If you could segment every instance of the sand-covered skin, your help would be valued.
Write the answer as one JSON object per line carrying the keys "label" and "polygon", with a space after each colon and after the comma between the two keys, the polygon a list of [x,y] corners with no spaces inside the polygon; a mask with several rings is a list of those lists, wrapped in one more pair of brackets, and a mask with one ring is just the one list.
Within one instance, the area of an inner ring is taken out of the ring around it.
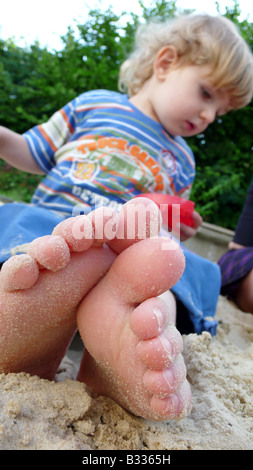
{"label": "sand-covered skin", "polygon": [[83,384],[66,377],[66,373],[71,378],[69,370],[59,373],[58,382],[51,382],[24,374],[0,375],[0,450],[38,449],[69,450],[97,449],[102,450],[226,450],[253,450],[253,316],[241,312],[225,299],[220,297],[217,314],[219,322],[218,334],[213,340],[207,332],[199,336],[194,334],[184,337],[184,355],[193,394],[193,407],[190,415],[179,422],[172,421],[156,423],[132,416],[108,398],[100,397],[92,398]]}

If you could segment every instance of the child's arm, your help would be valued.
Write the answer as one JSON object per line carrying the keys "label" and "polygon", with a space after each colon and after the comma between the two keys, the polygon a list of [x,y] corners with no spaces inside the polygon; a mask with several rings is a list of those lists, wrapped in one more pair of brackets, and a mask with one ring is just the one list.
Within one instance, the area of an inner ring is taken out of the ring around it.
{"label": "child's arm", "polygon": [[40,174],[45,174],[42,170],[37,164],[32,155],[25,137],[6,128],[0,125],[0,157],[8,163],[18,169],[29,173]]}

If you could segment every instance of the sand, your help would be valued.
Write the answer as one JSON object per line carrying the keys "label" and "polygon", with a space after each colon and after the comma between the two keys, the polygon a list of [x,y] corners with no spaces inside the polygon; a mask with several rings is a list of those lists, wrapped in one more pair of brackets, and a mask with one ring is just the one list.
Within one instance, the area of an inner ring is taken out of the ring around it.
{"label": "sand", "polygon": [[153,422],[134,417],[108,398],[91,396],[83,384],[73,380],[75,372],[74,364],[68,360],[64,362],[55,382],[51,382],[24,374],[16,374],[0,375],[0,450],[9,450],[170,450],[253,450],[253,316],[241,312],[231,303],[220,296],[217,313],[219,324],[217,336],[213,338],[207,333],[198,336],[193,334],[184,337],[184,354],[193,395],[193,406],[190,415],[180,421],[171,421],[160,423]]}

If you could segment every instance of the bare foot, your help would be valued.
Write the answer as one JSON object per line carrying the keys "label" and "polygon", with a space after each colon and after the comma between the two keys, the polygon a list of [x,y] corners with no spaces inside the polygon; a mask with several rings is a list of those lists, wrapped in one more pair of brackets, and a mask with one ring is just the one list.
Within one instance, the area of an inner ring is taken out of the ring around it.
{"label": "bare foot", "polygon": [[[24,371],[44,378],[53,379],[76,330],[76,314],[77,308],[83,298],[104,275],[108,270],[120,251],[132,243],[138,240],[138,235],[131,240],[124,239],[124,231],[126,227],[126,214],[129,210],[127,204],[118,215],[113,211],[107,208],[101,208],[86,216],[81,216],[68,219],[57,226],[52,235],[40,238],[31,243],[28,254],[15,256],[10,259],[4,264],[0,273],[0,373]],[[148,201],[151,212],[157,215],[157,206]],[[130,220],[135,218],[131,215],[131,211],[135,205],[134,201],[130,206]],[[147,204],[147,200],[138,199],[137,204]],[[119,239],[115,238],[116,232],[123,234]],[[113,250],[102,242],[106,241],[111,244]],[[150,235],[149,223],[146,236]]]}
{"label": "bare foot", "polygon": [[[76,309],[82,299],[107,271],[116,257],[115,253],[105,246],[98,248],[93,248],[94,238],[76,240],[71,240],[71,225],[74,219],[69,219],[55,229],[56,235],[39,238],[32,242],[27,254],[12,257],[3,265],[0,275],[0,323],[1,327],[0,342],[0,372],[18,372],[22,371],[38,375],[43,378],[53,379],[60,363],[76,330]],[[82,216],[83,226],[90,227],[90,220]]]}
{"label": "bare foot", "polygon": [[166,240],[171,249],[164,250],[164,239],[141,240],[137,245],[133,245],[121,253],[105,276],[82,301],[77,314],[78,327],[86,348],[79,371],[78,380],[85,382],[95,393],[108,396],[137,416],[154,420],[180,419],[189,413],[191,406],[191,392],[186,377],[186,370],[181,352],[183,345],[182,338],[174,325],[176,303],[171,292],[167,293],[167,303],[157,296],[174,285],[181,276],[184,269],[184,257],[180,248],[175,242]]}

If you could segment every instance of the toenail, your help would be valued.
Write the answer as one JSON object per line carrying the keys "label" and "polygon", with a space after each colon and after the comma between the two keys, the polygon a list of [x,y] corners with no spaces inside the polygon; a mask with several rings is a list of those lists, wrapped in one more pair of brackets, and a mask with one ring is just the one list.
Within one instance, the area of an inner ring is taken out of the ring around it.
{"label": "toenail", "polygon": [[172,388],[173,389],[174,378],[172,373],[169,369],[165,369],[163,372],[163,376],[171,391]]}
{"label": "toenail", "polygon": [[167,358],[167,362],[169,365],[172,361],[174,356],[173,349],[171,342],[165,337],[162,335],[161,334],[159,338],[163,348],[166,353]]}
{"label": "toenail", "polygon": [[180,419],[182,418],[180,409],[181,407],[180,399],[177,394],[175,394],[165,398],[160,398],[156,396],[153,396],[151,403],[152,408],[153,408],[161,419],[162,415],[168,419]]}
{"label": "toenail", "polygon": [[156,319],[158,327],[158,333],[160,333],[161,332],[164,321],[164,316],[160,309],[156,308],[154,308],[153,311],[154,317],[152,318]]}
{"label": "toenail", "polygon": [[171,359],[172,361],[183,349],[183,341],[182,337],[174,325],[169,325],[164,333],[160,335],[161,342],[164,348],[168,355]]}
{"label": "toenail", "polygon": [[168,398],[164,399],[167,400],[167,410],[170,411],[171,415],[172,418],[174,414],[177,417],[178,414],[180,409],[180,400],[177,394],[174,394]]}

